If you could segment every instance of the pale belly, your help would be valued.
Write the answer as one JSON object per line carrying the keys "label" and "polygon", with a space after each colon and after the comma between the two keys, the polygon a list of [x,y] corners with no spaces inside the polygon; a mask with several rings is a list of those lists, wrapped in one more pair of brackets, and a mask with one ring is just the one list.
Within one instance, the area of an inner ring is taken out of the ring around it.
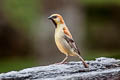
{"label": "pale belly", "polygon": [[55,38],[55,41],[58,48],[61,52],[65,54],[70,56],[74,56],[75,55],[73,51],[72,51],[70,46],[69,45],[64,39],[65,38]]}
{"label": "pale belly", "polygon": [[58,28],[55,30],[55,41],[58,48],[61,52],[67,55],[72,56],[76,56],[75,52],[72,50],[70,46],[64,38],[64,34],[62,30],[63,29],[62,26]]}

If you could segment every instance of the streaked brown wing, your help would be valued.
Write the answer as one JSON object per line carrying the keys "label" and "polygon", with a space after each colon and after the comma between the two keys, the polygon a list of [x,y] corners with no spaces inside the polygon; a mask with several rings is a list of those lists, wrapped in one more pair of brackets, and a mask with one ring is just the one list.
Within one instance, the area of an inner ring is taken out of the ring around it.
{"label": "streaked brown wing", "polygon": [[73,39],[66,35],[65,34],[64,38],[73,50],[80,55],[80,52],[77,47]]}
{"label": "streaked brown wing", "polygon": [[63,30],[65,34],[71,38],[72,38],[72,36],[69,31],[67,27],[64,27]]}

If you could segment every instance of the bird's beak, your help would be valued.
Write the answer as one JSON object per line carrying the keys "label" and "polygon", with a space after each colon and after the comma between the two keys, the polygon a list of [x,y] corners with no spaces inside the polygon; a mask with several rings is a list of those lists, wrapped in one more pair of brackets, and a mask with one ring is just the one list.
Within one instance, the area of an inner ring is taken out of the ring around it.
{"label": "bird's beak", "polygon": [[51,20],[53,18],[50,16],[47,18]]}

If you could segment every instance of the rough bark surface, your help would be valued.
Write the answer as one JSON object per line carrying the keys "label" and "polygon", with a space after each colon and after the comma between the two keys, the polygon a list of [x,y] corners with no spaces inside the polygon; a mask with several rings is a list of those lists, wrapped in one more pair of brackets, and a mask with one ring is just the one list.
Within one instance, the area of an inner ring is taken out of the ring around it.
{"label": "rough bark surface", "polygon": [[120,80],[120,60],[112,59],[114,58],[108,58],[102,57],[100,58],[96,58],[96,60],[90,61],[86,61],[89,65],[89,70],[88,68],[84,68],[84,67],[81,62],[82,61],[76,62],[70,62],[66,64],[54,64],[46,66],[42,66],[29,68],[23,70],[17,71],[13,71],[6,73],[4,73],[0,74],[0,80]]}

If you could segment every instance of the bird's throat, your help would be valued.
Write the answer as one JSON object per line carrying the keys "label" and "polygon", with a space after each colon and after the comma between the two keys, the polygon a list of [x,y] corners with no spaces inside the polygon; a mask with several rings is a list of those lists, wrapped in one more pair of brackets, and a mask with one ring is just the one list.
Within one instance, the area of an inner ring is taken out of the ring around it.
{"label": "bird's throat", "polygon": [[56,29],[57,27],[57,26],[56,22],[52,19],[51,19],[53,23],[55,26]]}

